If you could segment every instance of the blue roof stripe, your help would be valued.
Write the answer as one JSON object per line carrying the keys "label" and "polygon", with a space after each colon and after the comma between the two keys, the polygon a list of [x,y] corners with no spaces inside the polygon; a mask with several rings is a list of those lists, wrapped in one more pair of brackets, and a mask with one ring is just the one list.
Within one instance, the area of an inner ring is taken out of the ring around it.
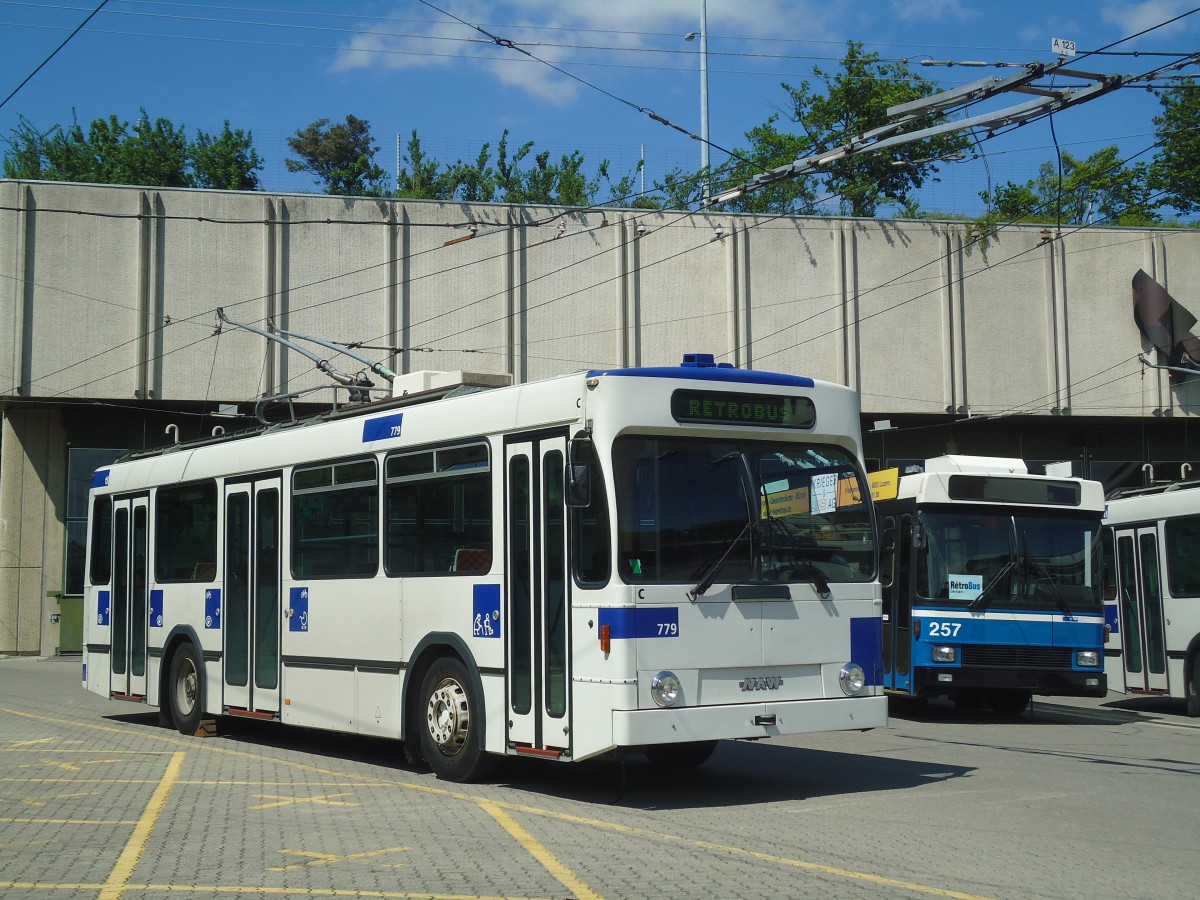
{"label": "blue roof stripe", "polygon": [[636,367],[589,371],[586,377],[645,377],[710,381],[727,383],[748,384],[810,388],[814,387],[814,380],[810,377],[724,367]]}

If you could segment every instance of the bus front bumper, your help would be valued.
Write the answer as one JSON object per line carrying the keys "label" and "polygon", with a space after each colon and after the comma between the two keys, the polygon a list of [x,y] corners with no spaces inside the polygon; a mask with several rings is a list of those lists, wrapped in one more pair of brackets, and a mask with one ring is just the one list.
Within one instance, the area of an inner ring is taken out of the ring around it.
{"label": "bus front bumper", "polygon": [[876,696],[692,707],[619,710],[613,712],[613,743],[620,748],[719,739],[755,739],[802,733],[850,730],[864,730],[887,726],[887,697],[882,695]]}
{"label": "bus front bumper", "polygon": [[[915,667],[913,671],[915,693],[934,695],[965,689],[1004,689],[1025,690],[1040,696],[1071,696],[1104,697],[1107,693],[1107,679],[1103,670],[1091,671],[996,669],[970,668],[959,669],[923,667]],[[937,676],[948,672],[952,674],[952,681],[941,682]]]}

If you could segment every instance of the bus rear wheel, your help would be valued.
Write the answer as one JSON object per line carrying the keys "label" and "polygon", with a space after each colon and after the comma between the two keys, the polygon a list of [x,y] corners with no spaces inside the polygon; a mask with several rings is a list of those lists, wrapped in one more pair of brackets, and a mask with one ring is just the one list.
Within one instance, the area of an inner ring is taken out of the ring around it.
{"label": "bus rear wheel", "polygon": [[194,735],[199,727],[203,713],[203,671],[195,645],[189,642],[181,645],[172,658],[167,695],[171,719],[176,729],[183,735]]}
{"label": "bus rear wheel", "polygon": [[698,767],[708,760],[716,749],[718,742],[714,740],[673,744],[655,745],[646,748],[645,755],[653,765],[665,768],[685,769]]}
{"label": "bus rear wheel", "polygon": [[483,710],[466,668],[459,660],[450,657],[440,659],[432,665],[422,681],[420,743],[422,756],[439,779],[456,782],[466,782],[483,776],[490,767],[490,761],[484,752],[481,739]]}

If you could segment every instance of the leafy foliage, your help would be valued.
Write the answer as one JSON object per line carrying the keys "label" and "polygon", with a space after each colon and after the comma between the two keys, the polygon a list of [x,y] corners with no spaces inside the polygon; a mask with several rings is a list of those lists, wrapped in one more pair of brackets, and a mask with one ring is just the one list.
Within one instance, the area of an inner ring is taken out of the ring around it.
{"label": "leafy foliage", "polygon": [[1163,110],[1154,120],[1161,150],[1150,166],[1150,182],[1152,189],[1164,192],[1163,201],[1183,213],[1200,212],[1200,89],[1192,81],[1164,91],[1158,96]]}
{"label": "leafy foliage", "polygon": [[114,115],[91,122],[86,132],[77,121],[65,128],[56,125],[42,132],[23,116],[5,141],[8,147],[3,160],[4,177],[20,179],[172,187],[198,187],[256,189],[259,185],[256,173],[262,166],[249,133],[231,130],[227,121],[221,135],[213,137],[200,130],[194,142],[188,142],[184,129],[161,117],[152,122],[143,108],[133,126]]}
{"label": "leafy foliage", "polygon": [[986,190],[980,193],[981,198],[992,206],[994,219],[998,222],[1020,221],[1054,223],[1076,226],[1098,221],[1122,225],[1147,225],[1157,223],[1158,217],[1150,200],[1149,168],[1146,164],[1124,165],[1116,145],[1101,149],[1085,159],[1080,159],[1067,152],[1062,153],[1062,181],[1060,190],[1058,168],[1054,162],[1043,162],[1036,178],[1022,184],[1007,182],[990,193]]}
{"label": "leafy foliage", "polygon": [[415,129],[410,136],[399,177],[396,195],[400,197],[468,202],[502,202],[518,204],[589,206],[594,204],[604,184],[608,184],[612,198],[621,199],[632,193],[633,175],[627,175],[614,184],[610,179],[608,160],[602,161],[590,179],[585,173],[585,157],[578,151],[563,155],[555,162],[548,150],[535,154],[533,141],[524,143],[514,151],[510,151],[506,129],[498,142],[494,163],[490,143],[484,143],[473,162],[457,161],[451,164],[444,164],[427,156]]}
{"label": "leafy foliage", "polygon": [[[820,90],[807,81],[797,86],[782,84],[789,97],[788,119],[800,127],[801,134],[788,134],[778,131],[778,114],[746,134],[751,146],[741,156],[766,169],[837,147],[849,137],[860,135],[889,122],[888,108],[930,96],[938,85],[914,73],[906,64],[882,61],[877,53],[863,51],[863,44],[850,40],[839,71],[827,71],[815,66],[812,73],[824,83]],[[959,155],[971,145],[968,135],[951,133],[900,146],[886,153],[851,155],[822,167],[821,173],[800,183],[773,188],[761,199],[747,197],[737,211],[788,213],[815,211],[818,189],[837,198],[840,213],[871,218],[885,202],[903,204],[912,192],[934,177],[938,161]],[[755,174],[750,163],[738,161],[730,171],[736,181],[743,182]],[[916,129],[938,124],[934,116],[914,120],[909,127]]]}
{"label": "leafy foliage", "polygon": [[300,159],[285,158],[286,168],[292,172],[310,171],[327,193],[354,196],[385,196],[387,173],[376,163],[374,158],[380,147],[373,142],[368,121],[348,114],[344,123],[330,124],[329,118],[322,118],[299,130],[287,140],[288,146]]}
{"label": "leafy foliage", "polygon": [[257,190],[261,187],[257,172],[263,168],[263,162],[256,152],[250,133],[232,129],[226,119],[221,134],[215,137],[200,131],[190,148],[192,172],[191,184],[196,187],[229,190]]}

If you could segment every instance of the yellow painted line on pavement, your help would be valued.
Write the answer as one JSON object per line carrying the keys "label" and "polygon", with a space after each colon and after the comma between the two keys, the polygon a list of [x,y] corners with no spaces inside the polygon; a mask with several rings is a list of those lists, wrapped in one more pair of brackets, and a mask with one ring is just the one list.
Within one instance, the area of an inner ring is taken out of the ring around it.
{"label": "yellow painted line on pavement", "polygon": [[517,823],[493,801],[485,800],[477,800],[478,806],[490,815],[515,839],[558,881],[579,900],[600,900],[600,896],[558,860],[559,859]]}
{"label": "yellow painted line on pavement", "polygon": [[[341,897],[382,898],[386,900],[549,900],[549,898],[533,898],[509,895],[444,894],[440,893],[388,891],[360,889],[330,889],[263,886],[136,884],[128,884],[122,889],[127,892],[151,892],[217,894],[237,894],[297,897]],[[105,886],[97,883],[60,883],[0,881],[0,889],[13,889],[59,891],[99,890]]]}
{"label": "yellow painted line on pavement", "polygon": [[[389,785],[428,794],[478,803],[490,802],[498,809],[511,810],[612,831],[751,858],[843,878],[898,888],[921,894],[965,900],[991,900],[984,896],[889,878],[884,876],[767,854],[738,847],[721,845],[621,824],[500,801],[481,801],[479,797],[464,792],[399,780],[383,782]],[[340,778],[359,779],[356,775],[324,767],[278,759],[264,755],[204,744],[205,750],[272,763],[289,768]],[[128,735],[129,729],[98,725],[37,715],[0,706],[0,712],[49,723]],[[145,739],[181,744],[188,740],[147,733]],[[378,776],[361,776],[362,781],[379,782]],[[396,895],[386,896],[424,897],[433,895]]]}
{"label": "yellow painted line on pavement", "polygon": [[148,803],[144,812],[99,894],[99,900],[120,900],[136,866],[142,855],[154,827],[178,778],[186,754],[181,751],[173,754],[164,774]]}
{"label": "yellow painted line on pavement", "polygon": [[[266,871],[284,871],[322,866],[344,861],[350,861],[355,862],[386,854],[409,851],[410,847],[402,847],[387,848],[344,855],[327,854],[310,851],[284,849],[279,851],[281,854],[304,857],[308,857],[307,862],[283,866],[268,867]],[[404,868],[404,865],[393,866],[393,868]]]}
{"label": "yellow painted line on pavement", "polygon": [[0,817],[0,823],[41,824],[101,825],[136,825],[138,820],[99,820],[77,819],[49,818],[21,817]]}
{"label": "yellow painted line on pavement", "polygon": [[634,836],[648,838],[741,856],[829,875],[891,887],[934,896],[954,898],[958,900],[991,900],[984,896],[924,885],[867,873],[769,854],[729,845],[725,845],[627,825],[499,801],[493,801],[497,806],[561,821],[609,830]]}
{"label": "yellow painted line on pavement", "polygon": [[333,798],[351,796],[352,792],[344,792],[336,794],[306,797],[289,797],[272,794],[258,794],[261,799],[275,801],[248,807],[252,810],[259,810],[277,808],[285,806],[303,803],[310,803],[320,805],[347,807],[358,806],[358,802],[337,800]]}

